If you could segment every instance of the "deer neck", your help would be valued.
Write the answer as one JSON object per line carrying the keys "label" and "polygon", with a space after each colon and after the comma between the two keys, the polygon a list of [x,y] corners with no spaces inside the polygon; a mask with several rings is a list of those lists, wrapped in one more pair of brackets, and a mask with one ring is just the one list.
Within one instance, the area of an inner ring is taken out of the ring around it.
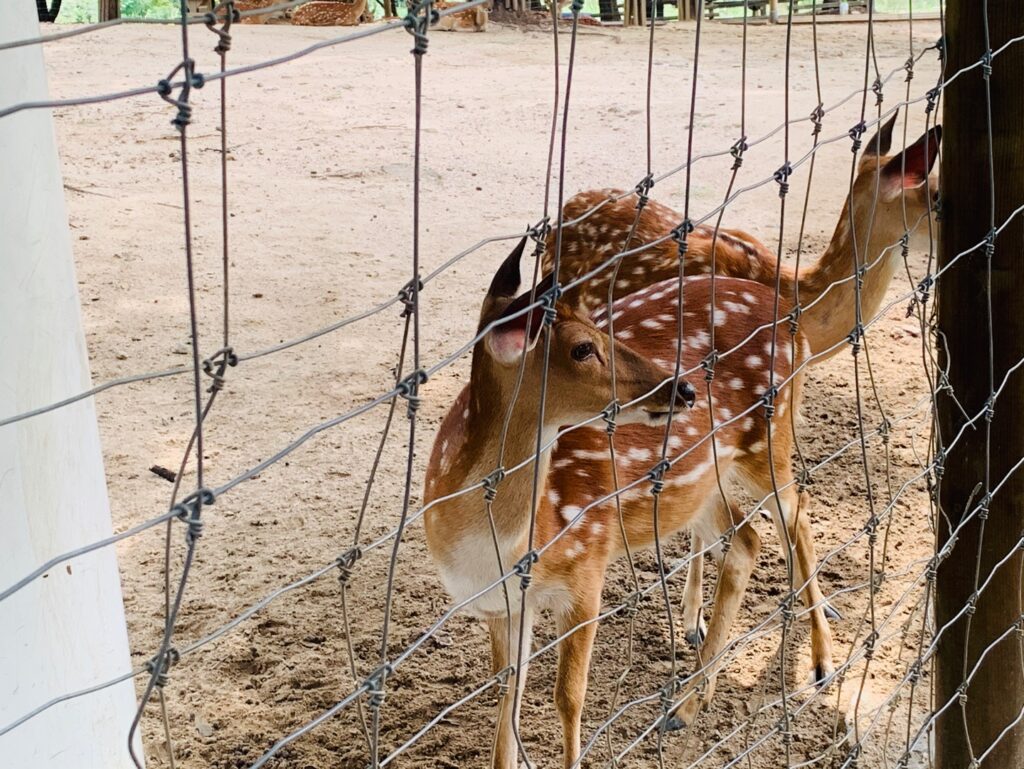
{"label": "deer neck", "polygon": [[861,322],[869,321],[879,310],[886,291],[901,258],[900,239],[904,233],[902,218],[897,223],[879,207],[872,214],[871,206],[858,206],[852,218],[848,199],[828,247],[815,264],[800,270],[799,279],[800,305],[805,308],[800,324],[810,344],[812,354],[827,358],[843,349],[841,342],[848,337],[856,325],[857,287],[851,277],[857,267],[865,268],[860,289]]}
{"label": "deer neck", "polygon": [[[534,505],[534,458],[537,448],[537,429],[540,404],[539,383],[528,365],[522,384],[516,393],[517,370],[500,367],[483,355],[474,356],[466,413],[465,439],[451,464],[466,486],[491,475],[497,467],[507,471],[528,459],[528,464],[503,478],[497,486],[491,509],[499,533],[504,539],[526,535]],[[557,431],[557,424],[548,424],[542,429],[540,463],[536,493],[539,497],[544,491],[549,467],[552,442]],[[468,502],[478,523],[489,525],[478,495],[469,495]],[[515,400],[510,415],[508,407]]]}

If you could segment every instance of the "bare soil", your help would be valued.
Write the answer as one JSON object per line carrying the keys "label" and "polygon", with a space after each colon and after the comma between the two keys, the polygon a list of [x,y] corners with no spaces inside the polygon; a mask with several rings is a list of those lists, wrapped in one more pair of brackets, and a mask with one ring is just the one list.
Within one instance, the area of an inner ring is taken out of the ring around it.
{"label": "bare soil", "polygon": [[[400,30],[324,50],[293,63],[230,79],[227,89],[231,225],[230,344],[241,354],[267,347],[365,310],[394,296],[411,275],[413,39]],[[784,561],[770,526],[758,523],[766,546],[733,633],[738,639],[711,707],[694,729],[664,737],[665,766],[721,766],[749,751],[743,766],[839,765],[847,747],[830,748],[864,680],[858,728],[868,731],[861,766],[892,765],[904,749],[908,688],[890,709],[885,701],[905,675],[920,631],[923,563],[933,545],[921,473],[929,429],[920,335],[903,298],[869,332],[876,399],[861,355],[865,428],[876,431],[883,412],[894,422],[887,445],[874,433],[867,448],[876,509],[883,518],[874,557],[887,576],[874,598],[880,640],[870,667],[855,662],[846,683],[815,694],[799,690],[790,701],[792,744],[771,733],[783,711],[761,705],[780,696],[778,606],[786,584]],[[56,112],[94,381],[189,363],[179,146],[171,107],[155,95]],[[493,25],[485,34],[433,34],[424,62],[422,260],[426,272],[484,237],[514,233],[542,217],[553,86],[552,33]],[[279,739],[327,710],[352,691],[337,571],[283,595],[173,668],[166,692],[177,767],[247,767]],[[180,650],[276,590],[327,565],[351,546],[364,488],[387,411],[383,406],[312,437],[293,453],[217,500],[209,511],[174,635]],[[349,411],[392,387],[402,330],[400,305],[315,340],[232,368],[205,427],[205,484],[214,487],[272,455],[318,423]],[[852,356],[845,352],[809,373],[801,448],[814,470],[812,491],[823,586],[845,617],[833,625],[839,663],[869,634],[869,510],[860,453]],[[588,28],[580,33],[571,97],[564,194],[601,186],[633,187],[645,174],[646,30]],[[97,397],[115,526],[123,529],[166,509],[171,485],[148,468],[177,468],[193,424],[192,383],[184,375],[115,388]],[[380,716],[380,756],[387,755],[490,674],[485,633],[473,620],[457,615],[389,677]],[[102,93],[159,81],[181,60],[178,30],[139,24],[48,44],[46,54],[53,97]],[[202,355],[222,346],[218,85],[198,89],[188,144]],[[510,245],[505,240],[479,249],[427,285],[422,294],[421,359],[429,364],[455,353],[470,336],[488,278]],[[702,31],[693,154],[725,151],[740,137],[740,26],[709,24]],[[685,161],[695,25],[675,24],[656,29],[651,120],[655,174]],[[621,751],[660,713],[657,695],[670,670],[670,629],[658,593],[637,614],[632,664],[618,702],[655,697],[626,711],[609,732]],[[398,554],[387,652],[392,659],[444,613],[448,600],[433,569],[418,520],[407,531]],[[162,627],[164,530],[156,528],[118,547],[135,664],[154,653]],[[395,761],[398,766],[467,767],[487,764],[495,696],[493,688],[447,715]],[[841,138],[818,153],[804,240],[805,255],[820,254],[839,215],[853,158],[845,132],[860,120],[860,96],[827,113],[822,136]],[[390,540],[356,563],[347,590],[349,630],[360,681],[379,665]],[[781,125],[785,114],[785,27],[751,27],[745,131],[753,140]],[[269,767],[365,767],[368,753],[356,709],[350,706],[282,749]],[[808,165],[795,172],[783,222],[775,182],[743,192],[723,219],[776,245],[781,234],[790,259],[799,233]],[[397,414],[358,541],[365,545],[396,527],[402,506],[408,426],[403,406]],[[829,107],[863,86],[866,24],[819,28],[822,99]],[[532,669],[522,720],[523,740],[536,767],[560,765],[560,726],[550,698],[555,656],[547,652]],[[600,626],[585,713],[584,740],[609,716],[615,681],[625,666],[629,623],[618,617]],[[333,29],[237,26],[228,64],[237,66],[279,56],[340,33]],[[417,422],[413,510],[434,430],[469,373],[465,355],[428,382]],[[936,22],[878,24],[874,45],[883,76],[938,37]],[[803,119],[816,105],[811,26],[793,28],[788,114]],[[732,160],[727,153],[693,165],[691,211],[700,216],[722,202]],[[787,158],[781,130],[748,151],[737,187],[767,179]],[[807,623],[798,620],[785,645],[788,691],[802,688],[807,671]],[[170,765],[156,704],[143,721],[149,767]],[[191,29],[192,52],[202,73],[215,70],[214,37],[199,26]],[[694,653],[681,641],[679,574],[669,582],[681,669],[694,666]],[[682,210],[686,179],[680,172],[656,185],[654,197]],[[625,756],[622,766],[657,766],[657,739],[651,735]],[[937,78],[937,58],[929,51],[918,65],[912,93],[922,96]],[[810,123],[792,125],[789,158],[801,159],[811,146]],[[611,607],[631,590],[621,562],[604,590]],[[905,96],[901,71],[884,86],[888,104]],[[180,571],[184,529],[173,531],[173,577]],[[666,545],[670,565],[688,551],[685,535]],[[640,580],[656,580],[655,559],[639,555]],[[924,102],[911,108],[911,141],[924,125]],[[908,265],[915,278],[925,272],[926,254],[912,250]],[[913,283],[898,275],[889,298],[907,297]],[[603,735],[588,762],[603,766],[608,755]],[[538,645],[552,639],[551,623],[540,622]],[[558,178],[552,178],[551,214],[557,207]],[[560,37],[563,73],[569,38]]]}

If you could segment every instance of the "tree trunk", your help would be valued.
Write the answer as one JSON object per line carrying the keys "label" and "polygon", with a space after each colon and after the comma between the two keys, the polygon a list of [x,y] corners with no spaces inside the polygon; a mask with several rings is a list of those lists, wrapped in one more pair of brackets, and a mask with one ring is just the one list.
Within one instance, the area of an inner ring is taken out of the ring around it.
{"label": "tree trunk", "polygon": [[99,4],[98,14],[100,21],[106,21],[120,18],[120,13],[119,0],[98,0]]}
{"label": "tree trunk", "polygon": [[[942,439],[948,444],[966,422],[960,407],[972,416],[983,413],[992,393],[1007,379],[993,406],[990,423],[980,416],[948,452],[940,482],[939,547],[950,541],[951,529],[966,520],[946,558],[938,567],[935,604],[937,626],[944,629],[936,653],[935,708],[947,707],[936,723],[937,769],[1006,769],[1024,766],[1024,728],[1019,721],[1024,703],[1023,636],[1013,632],[998,640],[1021,619],[1021,552],[1017,547],[1024,528],[1024,475],[1013,467],[1024,455],[1024,371],[1007,374],[1024,356],[1024,218],[1018,216],[996,237],[990,258],[982,247],[961,258],[938,283],[939,330],[946,347],[940,346],[940,366],[948,367],[952,393],[938,396],[938,421]],[[1024,200],[1024,46],[1012,45],[993,60],[991,81],[994,187],[991,181],[984,68],[976,65],[985,52],[982,1],[949,0],[946,19],[947,77],[972,65],[944,90],[942,177],[943,197],[939,264],[942,268],[986,238],[993,218],[990,194],[994,194],[994,226],[999,227]],[[991,50],[1024,33],[1020,0],[988,0]],[[990,380],[988,300],[992,306],[993,384]],[[972,617],[965,609],[985,580]],[[979,512],[986,500],[986,489],[993,491],[986,520]]]}

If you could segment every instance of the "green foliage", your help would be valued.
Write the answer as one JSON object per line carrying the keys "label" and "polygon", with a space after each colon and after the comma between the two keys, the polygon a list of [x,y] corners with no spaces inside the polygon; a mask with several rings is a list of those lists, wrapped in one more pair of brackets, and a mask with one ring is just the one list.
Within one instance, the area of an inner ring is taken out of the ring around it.
{"label": "green foliage", "polygon": [[[174,18],[179,16],[180,12],[179,0],[120,0],[121,17],[156,18]],[[64,0],[61,9],[58,19],[58,23],[89,23],[97,21],[98,11],[98,5],[97,0]]]}

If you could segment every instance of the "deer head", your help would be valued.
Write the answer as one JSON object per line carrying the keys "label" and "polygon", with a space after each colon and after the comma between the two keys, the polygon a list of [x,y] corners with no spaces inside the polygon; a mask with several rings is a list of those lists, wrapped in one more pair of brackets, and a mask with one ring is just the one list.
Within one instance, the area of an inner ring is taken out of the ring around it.
{"label": "deer head", "polygon": [[[941,126],[935,126],[902,152],[890,154],[893,131],[899,114],[898,110],[866,144],[860,162],[852,196],[854,217],[857,222],[866,222],[874,211],[873,219],[877,224],[890,222],[900,229],[908,227],[917,232],[927,232],[927,227],[914,227],[933,209],[938,197],[938,177],[931,173],[938,155],[942,133]],[[904,224],[904,205],[906,218]]]}
{"label": "deer head", "polygon": [[[689,383],[672,381],[670,373],[622,343],[614,341],[583,314],[557,303],[553,323],[544,323],[545,308],[526,309],[531,305],[531,292],[518,294],[521,280],[519,264],[526,241],[525,237],[498,269],[482,305],[479,330],[488,329],[474,350],[471,387],[475,404],[482,412],[506,404],[517,381],[521,364],[524,370],[517,410],[536,417],[545,358],[543,339],[549,335],[548,382],[545,410],[547,422],[556,427],[590,418],[604,410],[613,400],[611,362],[613,346],[616,372],[616,393],[620,402],[629,406],[620,414],[620,422],[665,423],[671,410],[693,405],[695,391]],[[539,297],[552,288],[554,278],[550,274],[539,283],[532,295]]]}

